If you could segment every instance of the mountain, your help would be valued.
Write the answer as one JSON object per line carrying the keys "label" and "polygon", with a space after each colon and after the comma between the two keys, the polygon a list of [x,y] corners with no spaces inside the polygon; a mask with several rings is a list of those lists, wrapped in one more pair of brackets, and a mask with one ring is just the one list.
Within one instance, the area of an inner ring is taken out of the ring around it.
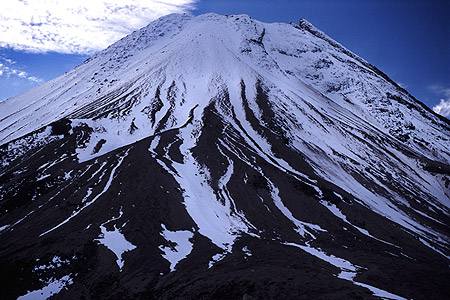
{"label": "mountain", "polygon": [[3,299],[282,299],[444,299],[450,297],[450,142],[450,122],[434,113],[372,65],[343,47],[305,20],[297,24],[263,23],[244,15],[197,15],[176,14],[163,17],[122,39],[60,77],[0,104],[0,282]]}

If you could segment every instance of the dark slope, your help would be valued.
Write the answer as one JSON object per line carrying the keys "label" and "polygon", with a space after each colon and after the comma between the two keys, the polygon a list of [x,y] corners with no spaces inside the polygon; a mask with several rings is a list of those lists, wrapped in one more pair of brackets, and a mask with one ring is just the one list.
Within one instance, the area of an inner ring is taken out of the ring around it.
{"label": "dark slope", "polygon": [[[341,201],[336,197],[330,200],[344,212],[350,222],[386,240],[384,244],[363,234],[354,228],[335,218],[317,199],[316,192],[292,175],[281,171],[247,148],[243,137],[224,122],[215,107],[226,103],[226,98],[210,104],[203,114],[204,128],[193,153],[199,162],[217,173],[211,172],[211,181],[219,201],[224,197],[217,187],[217,181],[225,172],[231,160],[235,171],[229,181],[227,191],[236,203],[235,211],[244,211],[249,222],[257,228],[260,238],[244,235],[237,238],[229,255],[208,269],[210,258],[222,250],[198,233],[195,223],[186,212],[180,187],[174,179],[159,163],[165,163],[170,169],[170,158],[175,161],[180,160],[176,143],[176,132],[161,133],[161,141],[153,154],[148,151],[153,136],[80,165],[75,158],[75,148],[89,133],[88,128],[75,127],[72,134],[30,151],[13,161],[0,180],[9,191],[1,201],[1,223],[11,223],[26,215],[24,220],[2,233],[1,262],[3,290],[7,292],[4,299],[13,299],[31,289],[40,289],[44,284],[40,281],[71,274],[74,283],[53,298],[58,299],[116,299],[120,298],[151,299],[243,299],[245,294],[257,299],[372,299],[370,291],[335,277],[341,270],[295,247],[282,244],[288,242],[310,241],[312,246],[346,259],[361,267],[356,280],[412,299],[443,299],[449,295],[448,280],[450,273],[445,259],[422,244],[394,224],[349,199]],[[169,264],[162,256],[158,246],[168,244],[161,236],[161,223],[171,230],[193,230],[193,248],[188,257],[177,265],[177,271],[169,273]],[[120,273],[114,254],[94,240],[100,235],[100,224],[109,221],[105,226],[111,231],[115,225],[137,249],[124,253],[125,266]],[[279,195],[295,217],[310,223],[316,223],[329,231],[312,240],[307,234],[302,240],[274,203],[268,179],[279,188]],[[88,189],[92,189],[92,195],[101,194],[113,171],[112,184],[95,202],[88,206],[82,203]],[[44,170],[49,177],[36,181],[37,167],[60,159],[63,152],[68,158]],[[301,154],[290,153],[281,142],[275,152],[284,157],[292,157],[292,165],[301,160]],[[44,232],[66,220],[72,211],[86,207],[69,222],[41,236]],[[49,265],[55,256],[60,257],[62,266],[40,270],[38,266]],[[277,126],[268,112],[264,118],[266,125],[273,128]],[[250,166],[241,157],[250,158],[259,171]],[[31,170],[14,175],[24,165]],[[331,183],[324,182],[330,190],[340,190]],[[63,175],[70,172],[70,178],[66,179]],[[251,255],[242,250],[245,246]]]}

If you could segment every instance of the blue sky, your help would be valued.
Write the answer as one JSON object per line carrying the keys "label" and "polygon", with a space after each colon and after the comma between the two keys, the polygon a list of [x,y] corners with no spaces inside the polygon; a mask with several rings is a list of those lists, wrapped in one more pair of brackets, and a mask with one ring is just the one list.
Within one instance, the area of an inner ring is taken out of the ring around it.
{"label": "blue sky", "polygon": [[141,27],[157,17],[172,12],[189,11],[196,15],[209,12],[224,14],[245,14],[264,22],[298,22],[300,18],[305,18],[338,42],[376,66],[405,88],[418,99],[444,115],[450,115],[450,0],[421,1],[417,0],[263,0],[254,1],[236,0],[129,0],[126,6],[122,0],[80,0],[73,4],[71,0],[34,0],[38,6],[23,7],[23,1],[9,0],[0,2],[0,70],[0,101],[17,94],[60,75],[81,63],[92,54],[133,30]]}

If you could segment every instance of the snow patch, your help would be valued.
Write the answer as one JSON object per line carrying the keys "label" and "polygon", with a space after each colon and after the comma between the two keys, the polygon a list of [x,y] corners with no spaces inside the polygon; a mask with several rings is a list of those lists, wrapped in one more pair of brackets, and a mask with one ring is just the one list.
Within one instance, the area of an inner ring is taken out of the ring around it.
{"label": "snow patch", "polygon": [[31,291],[26,294],[26,295],[21,296],[16,300],[43,300],[47,299],[52,296],[58,294],[61,290],[67,286],[72,284],[74,282],[73,281],[70,277],[70,275],[67,275],[58,280],[51,280],[48,284],[48,285],[39,290]]}
{"label": "snow patch", "polygon": [[[198,122],[196,125],[190,124],[180,130],[179,138],[184,142],[180,146],[180,151],[184,157],[183,163],[172,162],[173,169],[166,166],[164,162],[156,157],[159,164],[170,174],[176,179],[182,191],[184,199],[184,204],[188,213],[194,221],[198,227],[198,232],[208,238],[217,246],[227,251],[230,251],[236,237],[242,233],[247,233],[249,224],[243,217],[231,210],[232,199],[227,196],[227,202],[224,206],[218,199],[212,188],[209,184],[209,171],[199,165],[193,156],[190,149],[195,146],[196,136],[201,133]],[[226,177],[221,179],[221,185],[224,186],[228,179]],[[228,176],[232,171],[231,166],[227,172]],[[148,149],[152,151],[153,145]]]}
{"label": "snow patch", "polygon": [[36,271],[50,269],[55,269],[60,267],[64,264],[69,264],[70,262],[70,260],[63,260],[58,256],[54,256],[52,260],[53,261],[50,261],[48,265],[39,265],[34,267],[33,271]]}
{"label": "snow patch", "polygon": [[247,256],[252,256],[252,254],[250,250],[249,250],[247,246],[244,246],[242,249],[243,253]]}
{"label": "snow patch", "polygon": [[422,242],[422,243],[430,248],[436,252],[443,256],[449,260],[450,260],[450,256],[449,256],[445,254],[440,250],[435,247],[429,243],[429,242],[422,238],[419,238],[420,242]]}
{"label": "snow patch", "polygon": [[96,240],[105,246],[115,254],[117,258],[116,262],[120,270],[122,270],[124,263],[122,256],[124,252],[130,251],[136,248],[136,246],[127,241],[125,237],[114,224],[114,231],[108,231],[105,226],[101,225],[101,232],[100,238]]}
{"label": "snow patch", "polygon": [[261,175],[264,176],[269,184],[269,187],[271,191],[271,195],[274,203],[281,212],[291,221],[292,221],[297,228],[295,229],[302,237],[306,237],[307,233],[311,238],[315,239],[315,235],[312,231],[316,231],[326,232],[326,230],[321,228],[319,225],[301,221],[295,218],[290,210],[285,206],[280,197],[278,188],[266,177],[262,173],[260,170]]}
{"label": "snow patch", "polygon": [[43,175],[42,175],[36,178],[36,181],[40,181],[51,176],[50,174],[45,174]]}
{"label": "snow patch", "polygon": [[384,299],[397,300],[407,300],[407,299],[367,284],[358,282],[354,280],[360,267],[354,265],[350,262],[344,259],[337,257],[333,255],[329,255],[322,251],[318,249],[311,247],[307,242],[306,246],[290,242],[285,242],[284,245],[293,246],[299,248],[308,253],[336,267],[342,271],[338,274],[338,278],[350,281],[354,284],[368,289],[376,296],[380,297]]}
{"label": "snow patch", "polygon": [[337,207],[337,206],[331,203],[322,200],[320,203],[336,216],[363,234],[371,238],[381,242],[395,247],[400,248],[400,247],[392,243],[383,240],[376,237],[372,235],[365,229],[359,227],[349,222],[344,214]]}
{"label": "snow patch", "polygon": [[225,258],[225,256],[229,253],[225,251],[226,252],[216,254],[213,256],[212,257],[210,261],[209,260],[208,268],[212,268],[214,264],[220,261]]}
{"label": "snow patch", "polygon": [[11,225],[8,224],[0,227],[0,232],[4,231],[6,229]]}
{"label": "snow patch", "polygon": [[[119,158],[118,162],[111,171],[110,176],[105,186],[101,192],[94,197],[91,201],[87,202],[85,202],[83,206],[78,210],[73,212],[70,217],[69,217],[54,227],[39,235],[42,236],[56,229],[70,221],[70,220],[76,216],[86,208],[92,204],[102,195],[109,189],[114,178],[114,175],[119,166],[121,165],[124,159],[128,154],[128,150],[127,150],[124,155]],[[88,189],[87,195],[85,198],[87,199],[86,197],[90,196],[90,195],[92,191]],[[83,199],[83,202],[87,200]]]}
{"label": "snow patch", "polygon": [[165,246],[161,245],[158,247],[165,253],[162,255],[170,264],[170,268],[171,272],[175,270],[175,268],[179,261],[187,257],[191,252],[193,248],[193,244],[189,241],[193,236],[192,232],[187,230],[171,231],[166,228],[164,224],[161,224],[163,230],[160,234],[169,242],[169,246]]}

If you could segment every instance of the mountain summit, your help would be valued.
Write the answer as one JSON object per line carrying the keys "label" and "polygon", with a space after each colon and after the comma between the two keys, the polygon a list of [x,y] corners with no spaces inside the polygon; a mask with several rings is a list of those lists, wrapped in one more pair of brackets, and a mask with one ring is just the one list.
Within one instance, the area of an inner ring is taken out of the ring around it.
{"label": "mountain summit", "polygon": [[4,299],[183,299],[443,299],[450,296],[450,149],[450,123],[427,108],[375,67],[348,50],[302,18],[299,24],[261,23],[246,15],[200,15],[174,14],[160,18],[109,47],[62,76],[0,104],[0,283]]}

